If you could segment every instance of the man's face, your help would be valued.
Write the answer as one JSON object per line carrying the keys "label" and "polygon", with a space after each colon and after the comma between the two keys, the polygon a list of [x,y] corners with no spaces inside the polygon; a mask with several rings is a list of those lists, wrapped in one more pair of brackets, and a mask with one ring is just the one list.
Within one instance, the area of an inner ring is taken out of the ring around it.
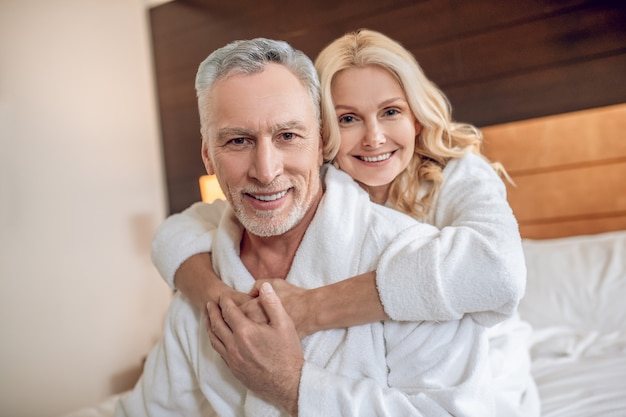
{"label": "man's face", "polygon": [[202,154],[208,173],[215,173],[222,188],[236,215],[245,228],[253,234],[264,237],[282,235],[298,224],[310,210],[314,210],[321,195],[319,169],[323,161],[320,133],[312,101],[306,90],[295,76],[282,65],[269,63],[262,73],[252,75],[236,74],[217,82],[210,91],[205,110],[209,112],[207,135],[204,139]]}

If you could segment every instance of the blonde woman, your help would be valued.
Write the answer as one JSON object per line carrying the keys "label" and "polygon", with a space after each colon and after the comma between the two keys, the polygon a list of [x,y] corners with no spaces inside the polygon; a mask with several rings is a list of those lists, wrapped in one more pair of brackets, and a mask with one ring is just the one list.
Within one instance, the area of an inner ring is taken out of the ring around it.
{"label": "blonde woman", "polygon": [[[526,339],[530,329],[516,316],[516,309],[525,289],[525,268],[517,222],[506,200],[505,187],[498,174],[503,172],[498,165],[492,164],[481,154],[482,134],[472,125],[452,122],[450,106],[445,96],[425,75],[412,55],[397,42],[377,32],[361,30],[346,35],[329,44],[316,59],[316,68],[320,76],[322,105],[321,113],[325,157],[350,175],[369,193],[372,200],[405,213],[418,221],[433,224],[442,231],[430,244],[418,247],[412,245],[415,236],[399,235],[383,255],[377,270],[314,289],[301,289],[281,280],[270,280],[302,337],[321,330],[353,326],[391,318],[400,321],[439,321],[457,319],[467,314],[490,329],[490,343],[498,416],[539,416],[538,400],[530,373]],[[210,256],[211,241],[206,231],[216,227],[224,203],[209,205],[197,203],[182,213],[170,217],[160,228],[153,243],[153,261],[166,281],[180,290],[201,308],[209,301],[217,302],[222,292],[227,292],[238,301],[249,316],[263,320],[263,314],[255,300],[256,292],[241,294],[222,283],[213,271]]]}

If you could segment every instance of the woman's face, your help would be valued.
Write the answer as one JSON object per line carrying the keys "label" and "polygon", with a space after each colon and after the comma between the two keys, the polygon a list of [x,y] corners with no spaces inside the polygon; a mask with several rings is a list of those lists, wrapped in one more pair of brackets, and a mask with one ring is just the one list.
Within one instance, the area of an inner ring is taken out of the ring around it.
{"label": "woman's face", "polygon": [[368,66],[363,68],[352,68],[341,71],[335,75],[332,86],[332,96],[341,135],[341,143],[336,159],[340,168],[367,187],[373,200],[379,203],[386,201],[390,184],[408,165],[413,155],[415,147],[415,139],[421,129],[408,104],[405,93],[396,79],[386,70],[377,66]]}

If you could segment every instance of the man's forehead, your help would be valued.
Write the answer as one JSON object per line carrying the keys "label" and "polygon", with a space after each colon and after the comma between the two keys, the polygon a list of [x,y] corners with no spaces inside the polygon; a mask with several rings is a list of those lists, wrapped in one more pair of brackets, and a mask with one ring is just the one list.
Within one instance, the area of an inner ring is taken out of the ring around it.
{"label": "man's forehead", "polygon": [[317,128],[317,118],[313,103],[308,91],[294,75],[287,69],[280,65],[274,64],[267,66],[263,72],[252,74],[234,74],[217,82],[211,90],[207,102],[210,122],[214,130],[236,129],[262,132],[274,132],[289,128],[306,129]]}

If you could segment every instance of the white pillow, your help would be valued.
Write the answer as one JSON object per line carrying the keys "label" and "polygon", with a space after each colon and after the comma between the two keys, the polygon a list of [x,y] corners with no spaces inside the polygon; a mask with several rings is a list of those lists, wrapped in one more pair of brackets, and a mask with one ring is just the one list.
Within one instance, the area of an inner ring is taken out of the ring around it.
{"label": "white pillow", "polygon": [[571,328],[589,331],[611,332],[617,330],[626,331],[626,230],[593,235],[544,240],[523,239],[523,244],[528,272],[526,294],[520,305],[520,315],[537,329],[546,327],[563,325]]}

